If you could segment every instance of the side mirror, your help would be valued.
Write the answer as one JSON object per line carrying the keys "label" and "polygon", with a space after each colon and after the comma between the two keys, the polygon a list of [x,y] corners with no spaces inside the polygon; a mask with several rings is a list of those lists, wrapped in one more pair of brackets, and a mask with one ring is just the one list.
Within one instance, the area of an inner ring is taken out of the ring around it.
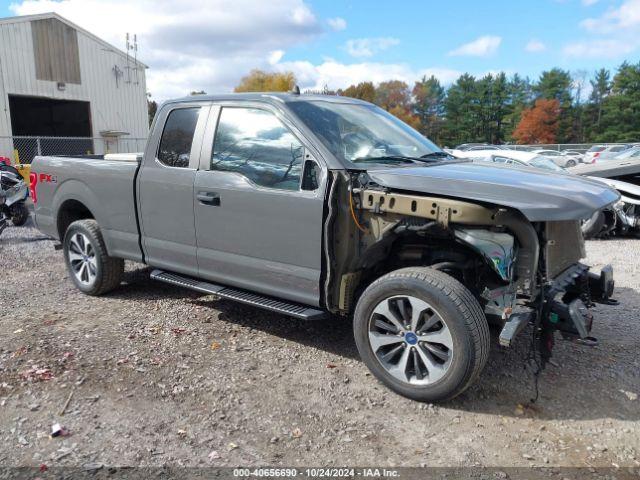
{"label": "side mirror", "polygon": [[311,191],[316,191],[319,187],[319,182],[320,168],[316,162],[312,160],[306,160],[304,164],[302,182],[301,186],[302,190]]}

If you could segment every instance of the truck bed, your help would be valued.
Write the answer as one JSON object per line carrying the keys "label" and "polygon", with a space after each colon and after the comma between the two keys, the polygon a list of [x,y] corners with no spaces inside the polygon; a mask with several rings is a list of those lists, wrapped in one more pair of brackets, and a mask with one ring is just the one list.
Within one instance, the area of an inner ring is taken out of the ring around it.
{"label": "truck bed", "polygon": [[35,221],[38,228],[46,234],[61,241],[60,234],[60,223],[65,221],[64,215],[73,215],[75,198],[81,198],[93,217],[101,227],[106,246],[111,255],[139,261],[142,257],[139,245],[139,233],[136,219],[134,181],[142,154],[132,153],[101,156],[67,157],[39,156],[34,159],[31,165],[31,170],[35,175]]}

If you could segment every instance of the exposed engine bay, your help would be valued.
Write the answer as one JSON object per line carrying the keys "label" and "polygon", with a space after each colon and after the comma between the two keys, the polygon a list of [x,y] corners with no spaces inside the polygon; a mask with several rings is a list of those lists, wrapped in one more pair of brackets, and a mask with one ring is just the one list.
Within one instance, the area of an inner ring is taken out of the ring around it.
{"label": "exposed engine bay", "polygon": [[543,365],[551,356],[554,332],[559,330],[565,338],[594,342],[590,335],[592,320],[590,309],[596,301],[608,302],[613,292],[613,276],[610,266],[598,273],[590,272],[590,268],[579,261],[586,256],[579,220],[532,222],[515,209],[473,203],[452,198],[432,197],[384,188],[368,180],[365,174],[350,179],[336,178],[332,190],[337,194],[348,195],[349,211],[335,216],[332,228],[351,229],[350,244],[333,245],[335,264],[328,279],[326,295],[327,304],[337,312],[348,313],[358,295],[358,285],[389,271],[408,266],[427,266],[448,273],[468,288],[479,301],[489,322],[501,329],[500,345],[510,347],[515,336],[530,323],[534,328]]}

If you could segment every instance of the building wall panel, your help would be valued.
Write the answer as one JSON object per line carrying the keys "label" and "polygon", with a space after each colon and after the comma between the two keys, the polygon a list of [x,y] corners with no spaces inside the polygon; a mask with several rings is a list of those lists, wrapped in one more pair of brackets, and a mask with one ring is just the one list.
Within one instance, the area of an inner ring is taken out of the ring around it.
{"label": "building wall panel", "polygon": [[[89,101],[91,110],[92,136],[99,137],[101,132],[110,130],[126,132],[130,135],[121,138],[146,138],[148,134],[148,113],[146,89],[145,67],[138,63],[138,80],[135,79],[133,58],[128,60],[125,54],[99,41],[93,36],[81,30],[74,30],[76,36],[80,83],[66,82],[62,90],[58,88],[58,81],[38,79],[35,40],[40,37],[32,31],[34,21],[3,22],[0,18],[0,137],[11,135],[8,95],[23,95],[62,99]],[[116,76],[115,71],[123,72],[123,76]],[[0,156],[4,149],[0,144]],[[131,70],[129,79],[127,65]]]}
{"label": "building wall panel", "polygon": [[34,48],[34,60],[37,79],[49,81],[81,84],[80,63],[78,49],[77,31],[73,28],[54,18],[31,21],[32,40]]}

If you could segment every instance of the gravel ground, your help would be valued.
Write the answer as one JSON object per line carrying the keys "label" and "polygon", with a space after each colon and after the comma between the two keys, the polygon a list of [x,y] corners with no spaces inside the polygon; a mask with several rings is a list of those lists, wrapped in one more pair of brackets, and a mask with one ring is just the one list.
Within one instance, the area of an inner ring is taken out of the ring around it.
{"label": "gravel ground", "polygon": [[[0,238],[0,319],[0,466],[77,466],[89,464],[152,466],[312,465],[321,466],[368,465],[391,466],[525,466],[640,467],[640,319],[640,240],[617,240],[588,242],[588,261],[596,265],[614,263],[620,306],[597,306],[594,332],[600,346],[588,347],[558,340],[553,361],[540,378],[540,398],[534,406],[528,402],[534,393],[532,375],[522,367],[528,344],[525,337],[511,350],[494,347],[481,379],[461,397],[441,406],[422,404],[395,395],[377,382],[358,359],[349,322],[339,319],[318,323],[307,323],[150,281],[147,268],[128,263],[125,284],[107,296],[95,298],[82,295],[68,280],[60,252],[32,226],[7,228]],[[70,435],[51,439],[49,435],[53,423],[65,425]]]}

